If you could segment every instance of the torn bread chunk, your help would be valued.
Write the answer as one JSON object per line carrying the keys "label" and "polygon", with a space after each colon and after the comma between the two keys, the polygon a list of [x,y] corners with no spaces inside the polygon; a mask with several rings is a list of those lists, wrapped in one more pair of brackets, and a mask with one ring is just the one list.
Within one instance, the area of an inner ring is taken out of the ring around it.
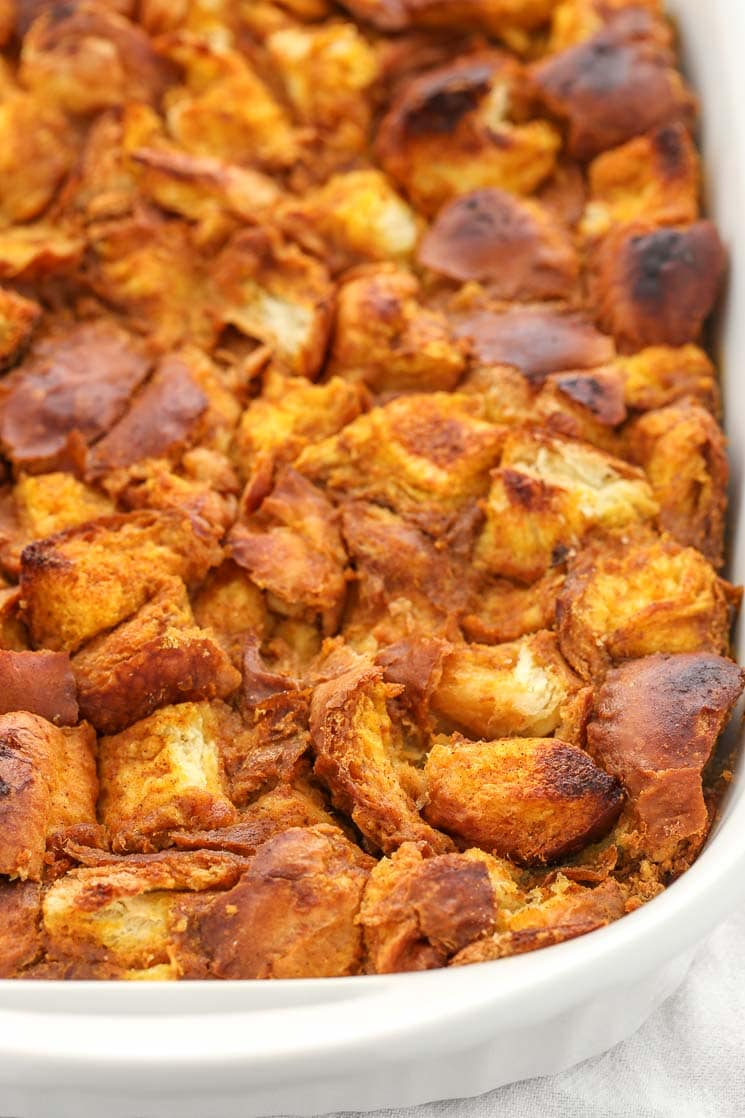
{"label": "torn bread chunk", "polygon": [[576,725],[578,715],[581,721],[586,697],[581,680],[569,667],[561,654],[554,634],[546,630],[523,637],[518,641],[495,645],[457,644],[444,656],[440,678],[432,692],[431,703],[434,710],[449,723],[467,733],[490,740],[510,736],[531,737],[548,735],[555,731],[564,737],[581,733],[581,725]]}
{"label": "torn bread chunk", "polygon": [[518,62],[499,52],[485,51],[464,56],[411,79],[394,98],[377,132],[376,151],[384,170],[403,187],[415,207],[431,217],[446,201],[462,193],[484,187],[494,187],[524,196],[533,192],[553,171],[561,141],[558,131],[545,119],[524,120],[524,74]]}
{"label": "torn bread chunk", "polygon": [[377,393],[454,389],[466,367],[466,345],[455,338],[445,316],[422,305],[420,284],[413,274],[392,265],[381,265],[355,275],[340,286],[329,370],[350,382],[362,381]]}
{"label": "torn bread chunk", "polygon": [[173,509],[156,512],[140,512],[103,518],[29,545],[22,554],[21,584],[26,618],[35,643],[54,649],[72,651],[102,631],[116,625],[140,608],[165,576],[179,576],[189,585],[202,580],[211,566],[218,564],[221,554],[213,538],[208,535],[185,514]]}
{"label": "torn bread chunk", "polygon": [[100,733],[115,734],[149,715],[157,708],[184,701],[225,698],[238,689],[241,677],[211,633],[198,627],[195,623],[184,584],[178,579],[165,579],[151,600],[120,625],[90,641],[73,657],[72,664],[82,714]]}
{"label": "torn bread chunk", "polygon": [[397,761],[394,727],[387,711],[386,700],[400,691],[397,686],[384,683],[382,669],[363,665],[317,686],[312,697],[310,727],[316,759],[314,773],[329,788],[335,805],[349,814],[362,833],[374,847],[388,854],[405,841],[421,842],[430,851],[443,852],[451,848],[450,840],[423,821],[413,799],[402,784],[401,775],[406,779],[408,762]]}
{"label": "torn bread chunk", "polygon": [[187,827],[203,829],[229,825],[236,820],[236,811],[228,798],[220,748],[229,712],[219,704],[186,702],[175,706],[163,707],[117,735],[101,738],[99,745],[99,770],[101,785],[100,814],[111,835],[113,849],[118,851],[151,850],[163,845],[170,830]]}
{"label": "torn bread chunk", "polygon": [[438,532],[449,524],[467,502],[482,495],[488,487],[488,473],[498,456],[503,439],[503,430],[477,418],[478,404],[471,398],[458,394],[434,393],[401,397],[354,420],[337,435],[304,450],[295,464],[299,471],[334,492],[343,491],[349,496],[371,499],[394,509],[427,531]]}
{"label": "torn bread chunk", "polygon": [[726,498],[729,475],[725,436],[712,414],[697,402],[685,399],[667,407],[647,412],[633,423],[627,436],[634,457],[644,468],[660,506],[659,525],[681,544],[698,548],[717,568],[723,565]]}
{"label": "torn bread chunk", "polygon": [[497,902],[485,856],[478,852],[446,854],[425,858],[414,843],[405,843],[388,858],[384,858],[374,867],[366,887],[360,914],[364,935],[369,970],[376,974],[424,970],[444,966],[452,956],[474,941],[491,932],[495,925]]}
{"label": "torn bread chunk", "polygon": [[718,578],[710,563],[695,549],[681,546],[669,537],[632,537],[586,547],[570,565],[568,575],[557,602],[557,631],[562,652],[574,669],[585,678],[601,678],[612,664],[658,652],[677,653],[703,651],[720,654],[728,652],[732,607],[740,604],[738,592]]}
{"label": "torn bread chunk", "polygon": [[599,326],[613,336],[621,352],[632,352],[646,346],[662,345],[681,346],[698,340],[705,320],[713,308],[725,267],[725,252],[714,225],[706,220],[687,225],[655,226],[640,223],[617,227],[602,241],[590,264],[592,290]]}
{"label": "torn bread chunk", "polygon": [[700,169],[698,155],[689,132],[681,122],[672,122],[597,157],[589,166],[589,199],[579,228],[585,237],[594,238],[606,235],[614,225],[643,221],[663,225],[687,224],[695,221],[699,215]]}
{"label": "torn bread chunk", "polygon": [[242,880],[232,890],[215,898],[198,920],[199,936],[208,953],[212,976],[228,979],[245,978],[307,978],[360,973],[362,958],[362,934],[357,919],[363,891],[373,861],[334,827],[319,825],[309,828],[292,828],[261,845]]}
{"label": "torn bread chunk", "polygon": [[589,529],[596,527],[613,533],[654,518],[659,508],[649,484],[641,470],[585,444],[536,431],[517,431],[506,438],[499,468],[492,474],[492,485],[485,505],[486,523],[475,552],[476,562],[496,575],[530,582],[543,575],[552,564],[562,561]]}
{"label": "torn bread chunk", "polygon": [[147,376],[149,362],[140,345],[126,332],[111,322],[102,320],[63,326],[39,336],[23,363],[9,374],[3,384],[0,418],[0,442],[5,453],[19,469],[41,472],[52,469],[64,459],[69,436],[76,434],[86,445],[103,435],[124,412],[131,395]]}
{"label": "torn bread chunk", "polygon": [[622,780],[628,793],[635,825],[640,833],[636,853],[679,872],[698,852],[711,823],[702,785],[702,773],[713,752],[718,739],[745,684],[745,674],[734,662],[703,651],[674,655],[656,654],[624,663],[611,670],[597,694],[594,711],[588,727],[588,749],[604,768]]}
{"label": "torn bread chunk", "polygon": [[4,789],[0,803],[2,838],[0,842],[0,873],[13,878],[37,880],[42,876],[47,839],[57,831],[81,823],[95,823],[98,787],[94,749],[96,737],[90,727],[84,724],[77,728],[59,728],[38,715],[22,711],[0,715],[0,780]]}
{"label": "torn bread chunk", "polygon": [[568,152],[577,159],[588,159],[658,126],[679,120],[689,123],[695,115],[696,101],[676,69],[669,30],[649,13],[639,8],[623,12],[587,40],[538,62],[533,68],[532,76],[548,110],[568,125]]}
{"label": "torn bread chunk", "polygon": [[202,978],[206,963],[190,947],[189,940],[198,902],[235,885],[247,867],[247,860],[226,852],[165,852],[160,854],[127,857],[93,856],[90,863],[75,867],[51,885],[44,898],[42,929],[49,961],[56,965],[51,977],[142,979],[178,979],[186,972]]}
{"label": "torn bread chunk", "polygon": [[502,190],[485,188],[460,195],[442,208],[420,242],[417,254],[418,263],[449,279],[462,282],[477,281],[495,298],[517,300],[561,299],[571,295],[579,277],[579,260],[569,235],[544,207],[532,200],[518,198]]}
{"label": "torn bread chunk", "polygon": [[424,815],[436,826],[486,850],[526,866],[551,862],[578,850],[608,832],[624,806],[621,782],[598,767],[584,750],[555,738],[520,738],[491,741],[466,741],[457,734],[449,743],[435,743],[424,766],[428,800]]}

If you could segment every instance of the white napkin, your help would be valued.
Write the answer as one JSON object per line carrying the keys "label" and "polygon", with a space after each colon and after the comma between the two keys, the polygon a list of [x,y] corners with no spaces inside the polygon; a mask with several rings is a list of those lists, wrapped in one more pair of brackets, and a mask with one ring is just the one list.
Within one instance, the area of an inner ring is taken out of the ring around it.
{"label": "white napkin", "polygon": [[653,1015],[637,1034],[606,1054],[559,1075],[503,1087],[479,1098],[437,1103],[413,1108],[379,1113],[387,1118],[600,1118],[745,1118],[745,909],[715,932],[699,953],[683,986]]}

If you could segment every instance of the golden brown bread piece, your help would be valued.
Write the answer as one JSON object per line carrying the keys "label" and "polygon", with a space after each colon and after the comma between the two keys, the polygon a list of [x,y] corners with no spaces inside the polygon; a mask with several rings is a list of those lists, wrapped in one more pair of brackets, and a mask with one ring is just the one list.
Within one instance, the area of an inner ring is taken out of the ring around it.
{"label": "golden brown bread piece", "polygon": [[210,572],[191,602],[197,624],[212,631],[237,667],[241,664],[245,640],[252,636],[264,637],[268,626],[268,616],[262,593],[241,568],[230,560],[225,560],[215,571]]}
{"label": "golden brown bread piece", "polygon": [[479,281],[495,298],[520,300],[565,298],[571,295],[579,277],[579,260],[568,234],[547,210],[534,201],[517,198],[503,190],[484,188],[459,195],[441,209],[420,242],[417,253],[418,263],[454,281]]}
{"label": "golden brown bread piece", "polygon": [[689,123],[694,116],[696,102],[674,65],[668,29],[640,7],[618,12],[608,24],[587,40],[542,60],[533,67],[532,76],[549,111],[568,124],[568,153],[579,159],[588,159],[658,126],[678,119]]}
{"label": "golden brown bread piece", "polygon": [[309,251],[327,259],[329,269],[334,275],[354,266],[368,262],[393,260],[402,264],[410,258],[415,246],[420,224],[411,208],[394,188],[389,179],[377,169],[348,171],[334,175],[321,186],[307,194],[303,200],[287,202],[281,213],[281,225]]}
{"label": "golden brown bread piece", "polygon": [[706,220],[689,225],[660,227],[640,223],[617,227],[602,241],[591,261],[591,284],[599,325],[613,336],[622,352],[631,352],[645,346],[664,345],[681,346],[699,339],[704,321],[711,311],[718,293],[725,265],[725,252],[714,225]]}
{"label": "golden brown bread piece", "polygon": [[62,8],[42,10],[24,35],[19,71],[25,87],[42,93],[47,100],[72,113],[86,114],[130,101],[148,101],[162,94],[169,76],[168,68],[155,52],[147,35],[107,6],[83,1]]}
{"label": "golden brown bread piece", "polygon": [[588,727],[588,749],[605,769],[621,778],[628,792],[635,825],[640,831],[640,852],[646,857],[669,866],[681,852],[694,857],[709,830],[709,817],[702,790],[702,771],[709,760],[732,709],[745,684],[745,672],[731,661],[703,651],[676,655],[658,654],[627,662],[611,670],[597,694],[594,712]]}
{"label": "golden brown bread piece", "polygon": [[468,339],[478,361],[484,364],[509,365],[518,369],[528,378],[539,385],[550,372],[593,368],[611,361],[615,352],[612,340],[598,331],[586,314],[568,307],[536,304],[507,306],[496,310],[475,309],[454,314],[453,321],[457,335]]}
{"label": "golden brown bread piece", "polygon": [[[292,784],[307,768],[304,760],[309,748],[308,712],[309,696],[307,691],[297,689],[281,677],[264,674],[262,681],[266,689],[261,693],[254,674],[249,701],[245,702],[247,727],[236,721],[225,735],[222,753],[232,801],[240,808],[249,807],[257,795],[267,789]],[[244,677],[249,674],[244,668]]]}
{"label": "golden brown bread piece", "polygon": [[492,483],[485,505],[486,523],[475,550],[475,563],[495,574],[528,582],[541,577],[551,565],[561,562],[592,527],[617,532],[652,519],[659,509],[643,472],[630,464],[574,440],[548,435],[544,431],[518,430],[506,438],[499,468],[492,472]]}
{"label": "golden brown bread piece", "polygon": [[388,853],[405,841],[421,842],[427,850],[440,853],[452,847],[450,840],[423,821],[413,799],[402,784],[409,762],[396,761],[396,730],[388,714],[386,700],[398,693],[399,687],[384,683],[382,669],[368,666],[364,662],[360,665],[315,688],[311,702],[310,726],[315,756],[314,774],[330,789],[334,805],[348,813],[358,828],[374,847]]}
{"label": "golden brown bread piece", "polygon": [[231,889],[249,864],[243,858],[224,852],[170,852],[121,858],[89,852],[84,864],[73,869],[51,885],[44,897],[42,930],[48,959],[60,966],[51,977],[176,979],[187,969],[193,960],[186,937],[202,894]]}
{"label": "golden brown bread piece", "polygon": [[586,888],[563,879],[554,893],[519,908],[513,918],[507,918],[506,928],[465,947],[452,961],[454,966],[493,960],[534,950],[583,935],[622,917],[626,911],[624,892],[616,881],[611,880],[592,888]]}
{"label": "golden brown bread piece", "polygon": [[73,726],[79,721],[79,714],[75,678],[71,669],[70,658],[66,653],[47,651],[17,651],[2,649],[0,653],[0,715],[16,711],[27,711],[57,725]]}
{"label": "golden brown bread piece", "polygon": [[724,562],[724,534],[729,472],[724,434],[711,413],[695,401],[684,399],[667,407],[648,412],[633,423],[628,433],[629,445],[634,457],[644,468],[660,506],[659,525],[681,544],[696,547],[718,568]]}
{"label": "golden brown bread piece", "polygon": [[246,522],[236,522],[227,540],[228,555],[242,568],[247,571],[254,583],[269,594],[275,609],[292,617],[308,611],[312,619],[318,612],[323,616],[327,631],[334,631],[346,588],[346,553],[342,543],[334,508],[321,491],[295,470],[288,468],[281,472],[274,487],[255,514]]}
{"label": "golden brown bread piece", "polygon": [[515,738],[492,741],[469,741],[456,734],[449,742],[435,743],[426,761],[425,777],[428,800],[424,813],[429,822],[462,839],[525,866],[556,861],[609,832],[624,805],[621,782],[598,767],[584,751],[557,738]]}
{"label": "golden brown bread piece", "polygon": [[661,225],[687,224],[695,221],[699,214],[700,169],[698,155],[689,132],[681,122],[672,122],[634,139],[597,157],[588,168],[589,198],[581,224],[581,232],[588,237],[604,236],[614,225],[638,221],[646,221]]}
{"label": "golden brown bread piece", "polygon": [[624,393],[627,406],[632,409],[645,411],[663,407],[685,397],[695,398],[716,416],[720,411],[720,395],[713,363],[706,353],[697,346],[689,344],[681,347],[655,346],[644,348],[635,354],[619,358],[617,365],[624,380]]}
{"label": "golden brown bread piece", "polygon": [[551,628],[554,622],[556,599],[564,580],[564,572],[560,569],[551,569],[538,581],[527,586],[500,579],[489,580],[480,587],[478,597],[474,603],[473,610],[462,618],[461,623],[465,635],[471,641],[492,644],[512,641],[529,633]]}
{"label": "golden brown bread piece", "polygon": [[191,585],[203,579],[209,568],[219,562],[221,552],[214,541],[185,514],[172,509],[159,512],[139,512],[100,519],[29,545],[22,554],[21,584],[26,618],[34,641],[54,649],[73,651],[103,630],[115,626],[142,606],[165,576],[178,576]]}
{"label": "golden brown bread piece", "polygon": [[422,289],[414,274],[387,264],[357,273],[340,287],[329,370],[349,381],[362,381],[374,391],[382,393],[403,391],[448,390],[455,387],[466,366],[466,348],[464,342],[455,340],[444,314],[424,307],[418,300]]}
{"label": "golden brown bread piece", "polygon": [[240,686],[241,676],[210,632],[199,628],[195,623],[184,584],[178,579],[165,579],[152,598],[131,617],[115,628],[94,638],[73,657],[72,664],[82,715],[102,734],[115,734],[150,714],[159,707],[178,702],[227,698]]}
{"label": "golden brown bread piece", "polygon": [[365,889],[360,916],[363,929],[369,970],[375,973],[390,973],[431,969],[445,965],[450,957],[493,929],[495,921],[496,899],[487,866],[480,858],[465,854],[444,854],[424,859],[416,844],[406,842],[389,858],[382,859],[373,869]]}
{"label": "golden brown bread piece", "polygon": [[412,79],[395,97],[379,128],[375,151],[386,173],[402,185],[415,206],[429,216],[452,197],[480,187],[496,187],[520,194],[529,194],[552,172],[561,140],[556,129],[545,120],[524,120],[525,83],[523,73],[517,61],[495,51],[486,51],[464,56]]}
{"label": "golden brown bread piece", "polygon": [[79,823],[95,822],[98,787],[94,754],[95,736],[90,727],[84,724],[77,728],[59,728],[36,714],[18,711],[0,716],[0,770],[2,839],[0,843],[0,872],[7,876],[38,881],[42,874],[47,838],[55,832]]}
{"label": "golden brown bread piece", "polygon": [[362,932],[356,921],[367,876],[374,863],[336,829],[324,824],[309,828],[292,828],[262,844],[241,881],[232,889],[214,899],[198,921],[200,939],[209,957],[211,974],[223,978],[290,978],[353,974],[360,970],[362,954]]}
{"label": "golden brown bread piece", "polygon": [[41,99],[20,90],[5,96],[0,107],[0,213],[5,223],[26,222],[41,215],[53,200],[59,184],[72,165],[74,155],[73,136],[68,120],[48,98]]}
{"label": "golden brown bread piece", "polygon": [[477,418],[478,404],[470,397],[440,392],[402,397],[361,416],[345,427],[339,434],[305,449],[296,462],[297,470],[335,492],[342,491],[348,496],[368,499],[392,508],[426,531],[437,534],[449,526],[468,501],[483,494],[487,488],[489,468],[496,462],[503,439],[502,429]]}
{"label": "golden brown bread piece", "polygon": [[221,325],[231,325],[244,334],[270,346],[291,372],[312,377],[316,375],[322,363],[330,329],[334,291],[325,266],[316,259],[302,252],[296,244],[284,241],[274,228],[247,227],[234,235],[214,262],[210,273],[218,301],[218,312]]}
{"label": "golden brown bread piece", "polygon": [[465,609],[469,596],[468,575],[464,567],[426,535],[404,519],[387,509],[361,501],[349,501],[341,509],[341,527],[346,548],[354,564],[356,581],[351,587],[351,601],[346,612],[344,627],[347,640],[356,644],[365,643],[372,639],[377,644],[389,644],[409,635],[455,635],[454,625],[457,617]]}
{"label": "golden brown bread piece", "polygon": [[4,452],[18,467],[40,472],[53,468],[65,457],[69,435],[75,434],[86,443],[90,443],[108,430],[121,416],[131,395],[147,376],[149,362],[133,338],[113,323],[104,320],[57,328],[38,338],[25,361],[4,380],[2,390],[2,411],[0,415],[0,439]]}
{"label": "golden brown bread piece", "polygon": [[672,538],[630,538],[587,546],[570,565],[568,576],[557,602],[557,631],[562,652],[574,669],[585,678],[601,678],[611,664],[657,652],[670,653],[704,651],[720,654],[728,652],[732,606],[739,604],[739,595],[717,577],[713,568],[696,549],[680,547]]}
{"label": "golden brown bread piece", "polygon": [[582,682],[568,666],[559,651],[555,634],[543,630],[511,643],[491,645],[457,644],[444,656],[440,677],[431,693],[432,708],[449,723],[474,736],[490,740],[511,736],[532,737],[549,735],[555,731],[565,738],[575,727],[577,705],[584,707]]}
{"label": "golden brown bread piece", "polygon": [[535,412],[549,431],[591,444],[617,456],[622,448],[618,430],[628,417],[625,401],[624,377],[620,370],[612,366],[585,371],[571,371],[552,374],[547,378],[535,400]]}
{"label": "golden brown bread piece", "polygon": [[206,829],[229,825],[236,820],[236,812],[227,795],[227,786],[221,756],[222,741],[232,728],[229,710],[220,704],[187,702],[164,707],[115,736],[101,738],[99,744],[100,816],[110,832],[113,848],[118,851],[153,850],[165,844],[168,831],[187,827]]}

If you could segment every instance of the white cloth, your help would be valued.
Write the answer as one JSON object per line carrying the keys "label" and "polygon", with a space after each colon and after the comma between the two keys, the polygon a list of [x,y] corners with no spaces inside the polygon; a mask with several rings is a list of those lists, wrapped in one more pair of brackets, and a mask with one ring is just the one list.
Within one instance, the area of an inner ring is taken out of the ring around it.
{"label": "white cloth", "polygon": [[510,1085],[475,1099],[430,1104],[406,1110],[381,1112],[387,1118],[745,1118],[745,909],[715,932],[699,953],[682,987],[655,1013],[636,1035],[599,1058],[592,1059],[561,1075]]}

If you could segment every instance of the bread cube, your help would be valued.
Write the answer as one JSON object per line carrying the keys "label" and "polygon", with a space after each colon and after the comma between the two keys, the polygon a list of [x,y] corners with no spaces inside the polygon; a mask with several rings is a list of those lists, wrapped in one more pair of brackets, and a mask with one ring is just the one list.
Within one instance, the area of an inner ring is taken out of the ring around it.
{"label": "bread cube", "polygon": [[419,814],[416,804],[403,786],[396,768],[405,769],[407,762],[396,763],[394,728],[385,703],[401,689],[384,683],[382,669],[366,666],[364,662],[315,688],[311,702],[310,726],[315,756],[315,775],[330,789],[333,803],[350,816],[364,836],[375,847],[389,854],[405,841],[421,842],[428,850],[440,853],[451,848],[450,840],[426,824]]}
{"label": "bread cube", "polygon": [[15,878],[39,880],[43,869],[47,838],[57,831],[76,824],[96,822],[96,800],[98,789],[94,751],[95,736],[88,725],[73,729],[59,728],[38,715],[22,711],[0,715],[0,781],[3,791],[0,809],[2,836],[0,843],[0,873]]}
{"label": "bread cube", "polygon": [[659,510],[652,491],[641,470],[590,446],[539,431],[518,430],[508,436],[505,442],[500,466],[492,475],[492,485],[486,504],[486,525],[477,545],[475,557],[478,564],[496,574],[529,582],[541,576],[553,563],[560,562],[591,527],[599,527],[609,531],[618,531],[653,518]]}
{"label": "bread cube", "polygon": [[623,446],[618,430],[628,417],[624,396],[624,377],[620,370],[612,366],[588,371],[555,373],[548,377],[535,400],[535,413],[545,425],[548,431],[591,444],[619,457]]}
{"label": "bread cube", "polygon": [[492,931],[495,921],[496,899],[486,864],[468,854],[444,854],[424,859],[416,844],[406,842],[389,858],[382,859],[373,869],[365,890],[360,916],[368,959],[368,969],[375,973],[388,973],[423,970],[444,966],[453,954]]}
{"label": "bread cube", "polygon": [[251,861],[248,871],[236,887],[214,899],[199,920],[199,934],[209,957],[212,976],[226,979],[269,978],[307,978],[355,974],[362,968],[362,932],[356,921],[367,876],[374,862],[333,827],[292,828],[264,843]]}
{"label": "bread cube", "polygon": [[638,10],[623,11],[588,39],[538,62],[532,69],[532,76],[548,110],[565,122],[568,128],[568,152],[575,158],[585,160],[662,125],[678,120],[689,122],[694,117],[696,101],[676,69],[668,29],[651,14]]}
{"label": "bread cube", "polygon": [[594,713],[588,727],[588,749],[603,767],[623,781],[629,796],[634,823],[639,832],[639,853],[670,870],[678,871],[696,856],[708,832],[710,819],[702,787],[702,771],[709,760],[736,701],[745,686],[745,672],[731,661],[701,651],[676,655],[657,654],[626,662],[611,670],[597,694]]}
{"label": "bread cube", "polygon": [[492,740],[508,736],[541,737],[558,731],[563,737],[574,720],[574,709],[583,698],[581,681],[568,666],[561,654],[554,634],[544,630],[503,645],[457,644],[443,660],[441,676],[433,691],[431,701],[433,709],[449,723],[474,736]]}
{"label": "bread cube", "polygon": [[525,865],[539,865],[560,859],[608,833],[624,805],[622,786],[617,779],[600,769],[584,751],[557,738],[526,738],[473,742],[456,735],[450,743],[435,743],[424,766],[428,800],[424,815],[436,826],[486,850]]}
{"label": "bread cube", "polygon": [[188,584],[199,582],[211,566],[218,564],[221,553],[216,544],[186,514],[173,510],[140,512],[103,518],[29,545],[22,554],[21,586],[26,617],[34,642],[52,649],[73,651],[105,629],[112,628],[140,608],[166,576],[178,576]]}
{"label": "bread cube", "polygon": [[[559,0],[552,13],[551,32],[548,44],[548,53],[553,54],[591,38],[609,22],[615,19],[627,8],[645,10],[657,17],[664,17],[663,0]],[[643,33],[648,35],[656,25],[656,21],[640,20],[640,27]]]}
{"label": "bread cube", "polygon": [[0,109],[0,212],[6,224],[23,223],[39,216],[50,204],[61,181],[70,168],[74,158],[74,143],[69,122],[47,97],[42,98],[20,91],[3,98]]}
{"label": "bread cube", "polygon": [[564,572],[560,569],[550,569],[542,578],[528,586],[521,585],[502,579],[490,580],[481,586],[471,612],[463,617],[461,623],[464,632],[468,640],[489,644],[498,644],[515,640],[529,633],[551,628],[554,623],[556,600],[564,581]]}
{"label": "bread cube", "polygon": [[349,381],[362,381],[376,392],[447,390],[454,388],[466,366],[465,343],[455,340],[444,314],[424,307],[418,300],[420,285],[413,274],[390,265],[368,270],[349,280],[340,287],[330,365],[330,369]]}
{"label": "bread cube", "polygon": [[689,131],[680,121],[667,124],[597,157],[589,167],[590,196],[580,227],[584,236],[592,238],[605,235],[613,226],[639,221],[662,225],[692,223],[699,215],[700,166],[698,155]]}
{"label": "bread cube", "polygon": [[106,432],[123,413],[131,395],[146,377],[150,365],[138,343],[119,326],[102,320],[61,326],[38,338],[24,362],[5,379],[2,412],[0,416],[0,440],[4,452],[17,468],[41,472],[51,469],[66,459],[68,437],[74,433],[85,443],[90,443]]}
{"label": "bread cube", "polygon": [[442,208],[420,242],[417,254],[418,263],[449,279],[462,282],[476,281],[484,285],[491,297],[509,300],[565,298],[571,295],[579,276],[579,259],[568,233],[543,206],[532,200],[522,199],[492,187],[461,194]]}
{"label": "bread cube", "polygon": [[245,640],[251,636],[262,637],[266,634],[269,622],[266,607],[262,593],[241,568],[230,560],[226,560],[215,570],[209,573],[193,600],[192,607],[197,624],[212,631],[235,665],[240,666]]}
{"label": "bread cube", "polygon": [[314,377],[321,367],[330,330],[334,290],[325,267],[316,259],[302,252],[296,244],[283,240],[273,227],[242,229],[234,235],[211,266],[211,279],[218,303],[217,314],[222,325],[231,325],[248,337],[259,340],[271,348],[276,358],[293,373]]}
{"label": "bread cube", "polygon": [[231,799],[240,808],[246,809],[258,795],[268,789],[293,785],[308,767],[305,759],[310,743],[308,724],[308,692],[296,689],[275,677],[265,675],[262,682],[274,684],[262,694],[258,691],[255,675],[251,681],[251,702],[246,702],[246,727],[236,718],[226,734],[222,752]]}
{"label": "bread cube", "polygon": [[206,829],[229,825],[236,820],[236,812],[227,795],[221,750],[225,728],[230,725],[229,712],[219,704],[187,702],[162,708],[117,735],[101,738],[99,745],[100,805],[101,817],[111,835],[113,848],[119,851],[152,850],[163,844],[170,830],[187,828]]}
{"label": "bread cube", "polygon": [[282,213],[282,221],[293,235],[327,259],[330,270],[334,274],[358,264],[373,261],[407,261],[413,253],[420,228],[416,215],[382,172],[376,169],[349,170],[333,175],[321,186],[310,192],[299,202],[291,201]]}
{"label": "bread cube", "polygon": [[180,702],[226,698],[240,686],[241,677],[211,633],[196,626],[184,584],[178,579],[166,579],[152,599],[116,628],[96,637],[74,656],[72,663],[82,714],[100,733],[115,734],[149,715],[159,707]]}
{"label": "bread cube", "polygon": [[154,101],[164,89],[168,76],[167,67],[154,50],[147,35],[138,27],[112,10],[112,5],[78,4],[61,10],[43,8],[23,37],[19,72],[23,85],[47,101],[71,113],[84,115],[131,101]]}
{"label": "bread cube", "polygon": [[708,561],[695,549],[682,547],[670,537],[633,537],[587,547],[570,565],[568,576],[557,602],[557,628],[561,650],[574,669],[586,679],[602,677],[612,664],[658,652],[675,653],[701,651],[723,654],[728,651],[731,620],[730,607],[739,603],[739,595],[718,577]]}
{"label": "bread cube", "polygon": [[711,413],[699,404],[690,400],[682,400],[665,408],[648,412],[633,424],[628,434],[629,444],[635,459],[644,467],[660,506],[659,525],[681,544],[696,547],[718,568],[723,564],[725,521],[729,472],[724,434]]}
{"label": "bread cube", "polygon": [[245,478],[261,471],[267,464],[270,479],[272,463],[291,463],[307,445],[331,436],[357,416],[361,409],[360,393],[357,388],[338,377],[332,377],[323,384],[315,385],[300,377],[287,378],[270,374],[263,394],[250,402],[242,415],[234,440],[233,454],[239,469]]}
{"label": "bread cube", "polygon": [[25,968],[34,962],[42,951],[41,935],[39,930],[41,901],[41,889],[38,883],[27,881],[1,881],[0,886],[0,975],[3,979],[19,977]]}
{"label": "bread cube", "polygon": [[502,430],[474,416],[478,404],[471,398],[456,394],[435,393],[401,397],[356,419],[335,436],[305,449],[296,462],[296,468],[307,476],[326,485],[332,492],[342,491],[348,496],[370,499],[390,507],[433,535],[444,529],[468,501],[486,492],[490,467],[496,462],[503,439]]}
{"label": "bread cube", "polygon": [[62,977],[109,978],[179,978],[188,960],[184,948],[195,903],[214,891],[231,889],[247,867],[247,861],[227,852],[167,852],[160,854],[117,858],[107,854],[65,874],[50,886],[43,899],[43,927],[49,959],[68,964],[69,971]]}
{"label": "bread cube", "polygon": [[266,84],[251,66],[245,54],[188,34],[176,33],[161,41],[162,50],[174,62],[184,68],[186,81],[183,86],[172,86],[165,96],[165,114],[168,131],[180,146],[193,154],[211,156],[238,164],[277,170],[292,165],[299,153],[298,141],[288,114]]}
{"label": "bread cube", "polygon": [[454,196],[483,187],[495,187],[522,195],[530,194],[552,172],[560,145],[559,132],[545,120],[522,120],[520,99],[525,97],[524,74],[516,61],[496,52],[484,51],[465,55],[410,80],[395,96],[379,127],[375,151],[385,171],[402,186],[416,208],[430,216]]}
{"label": "bread cube", "polygon": [[657,346],[648,347],[635,354],[619,358],[616,364],[624,379],[624,394],[628,408],[645,411],[663,407],[685,397],[693,397],[714,414],[718,414],[720,406],[720,397],[715,368],[707,354],[697,346],[689,344],[681,347]]}
{"label": "bread cube", "polygon": [[332,630],[346,591],[346,553],[341,540],[334,509],[323,493],[297,472],[289,468],[279,475],[277,483],[256,514],[246,522],[237,522],[228,536],[228,552],[232,559],[249,574],[255,584],[269,593],[276,608],[293,616],[307,610],[313,618],[318,611],[325,616],[328,630]]}
{"label": "bread cube", "polygon": [[725,267],[725,252],[714,225],[706,220],[691,224],[665,227],[636,224],[618,227],[602,241],[591,262],[591,290],[601,328],[612,334],[622,352],[631,352],[646,346],[664,345],[681,346],[698,340],[705,320],[713,308]]}
{"label": "bread cube", "polygon": [[198,437],[208,406],[208,400],[186,362],[178,355],[169,355],[160,361],[148,383],[135,398],[125,414],[97,444],[90,455],[89,470],[94,477],[118,468],[126,468],[143,459],[174,457]]}

